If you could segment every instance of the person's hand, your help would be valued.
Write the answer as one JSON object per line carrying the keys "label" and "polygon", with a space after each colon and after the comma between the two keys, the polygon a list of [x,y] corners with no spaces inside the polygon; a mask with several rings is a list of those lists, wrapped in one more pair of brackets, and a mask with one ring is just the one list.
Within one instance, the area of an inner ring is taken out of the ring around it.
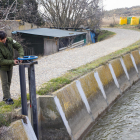
{"label": "person's hand", "polygon": [[22,61],[24,60],[20,60],[20,63],[24,62]]}
{"label": "person's hand", "polygon": [[14,64],[18,64],[19,62],[19,61],[15,59],[14,62]]}
{"label": "person's hand", "polygon": [[[24,62],[22,61],[24,60],[19,60],[20,63]],[[24,57],[19,57],[22,58]]]}

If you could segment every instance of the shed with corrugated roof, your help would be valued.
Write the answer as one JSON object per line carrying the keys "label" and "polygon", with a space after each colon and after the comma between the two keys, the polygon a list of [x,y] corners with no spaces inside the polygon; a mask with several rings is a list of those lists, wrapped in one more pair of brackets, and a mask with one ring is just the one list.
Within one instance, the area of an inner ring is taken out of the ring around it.
{"label": "shed with corrugated roof", "polygon": [[22,30],[12,32],[12,34],[20,34],[21,37],[27,45],[27,47],[32,47],[34,50],[34,55],[49,55],[57,52],[67,48],[70,47],[76,47],[83,46],[86,42],[86,32],[71,31],[67,30],[54,29],[46,28],[36,28],[38,29]]}

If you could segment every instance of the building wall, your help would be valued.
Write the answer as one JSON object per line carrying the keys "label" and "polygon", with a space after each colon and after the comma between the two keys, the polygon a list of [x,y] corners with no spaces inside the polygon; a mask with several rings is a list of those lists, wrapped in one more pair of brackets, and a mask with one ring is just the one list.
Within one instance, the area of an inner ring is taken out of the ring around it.
{"label": "building wall", "polygon": [[86,39],[86,43],[89,44],[87,43],[92,43],[90,32],[90,30],[87,30]]}
{"label": "building wall", "polygon": [[[72,46],[72,47],[76,47],[83,46],[86,42],[86,34],[78,35],[75,37],[74,38],[73,44],[70,45],[68,39],[68,37],[62,38],[56,38],[43,36],[35,35],[20,33],[21,34],[17,34],[23,39],[22,43],[29,48],[33,48],[34,52],[34,55],[48,55],[53,54],[59,51],[60,48],[66,48]],[[61,47],[61,43],[63,44]],[[72,36],[71,38],[73,38]]]}
{"label": "building wall", "polygon": [[53,39],[44,38],[44,55],[48,55],[58,52],[58,48],[59,40],[57,39],[51,38]]}

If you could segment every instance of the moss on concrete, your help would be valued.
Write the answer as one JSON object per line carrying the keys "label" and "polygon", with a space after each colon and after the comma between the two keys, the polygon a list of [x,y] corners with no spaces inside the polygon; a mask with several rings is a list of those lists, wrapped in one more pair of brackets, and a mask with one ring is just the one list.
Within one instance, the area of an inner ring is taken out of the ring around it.
{"label": "moss on concrete", "polygon": [[137,65],[140,64],[140,58],[139,51],[137,50],[132,52],[131,52],[134,58]]}
{"label": "moss on concrete", "polygon": [[120,76],[124,74],[124,71],[120,61],[120,59],[116,59],[111,61],[110,62],[113,68],[115,74],[118,79]]}
{"label": "moss on concrete", "polygon": [[131,55],[127,54],[122,57],[126,67],[127,71],[128,71],[132,68],[134,67],[130,56]]}

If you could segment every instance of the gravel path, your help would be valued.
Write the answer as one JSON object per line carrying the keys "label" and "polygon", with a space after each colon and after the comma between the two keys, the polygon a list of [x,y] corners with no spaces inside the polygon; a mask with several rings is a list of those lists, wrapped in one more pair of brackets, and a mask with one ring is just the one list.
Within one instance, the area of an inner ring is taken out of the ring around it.
{"label": "gravel path", "polygon": [[[116,33],[117,34],[113,37],[109,39],[93,44],[85,46],[80,48],[76,48],[63,51],[47,56],[41,57],[38,61],[38,65],[35,65],[36,79],[36,85],[38,89],[41,84],[42,84],[48,81],[53,78],[55,78],[67,72],[68,70],[79,67],[79,66],[83,65],[92,61],[122,48],[124,48],[139,40],[140,40],[140,32],[132,30],[121,29],[109,28],[105,28],[105,30],[108,30]],[[11,94],[12,98],[17,99],[20,95],[20,90],[19,75],[18,66],[15,66],[13,70],[13,75],[11,89]],[[2,90],[0,85],[0,102],[2,99]],[[26,79],[28,78],[27,75],[27,69],[26,72]],[[27,90],[28,88],[28,82],[26,82],[27,84]],[[0,84],[1,86],[1,81]],[[29,94],[28,90],[27,91]]]}

